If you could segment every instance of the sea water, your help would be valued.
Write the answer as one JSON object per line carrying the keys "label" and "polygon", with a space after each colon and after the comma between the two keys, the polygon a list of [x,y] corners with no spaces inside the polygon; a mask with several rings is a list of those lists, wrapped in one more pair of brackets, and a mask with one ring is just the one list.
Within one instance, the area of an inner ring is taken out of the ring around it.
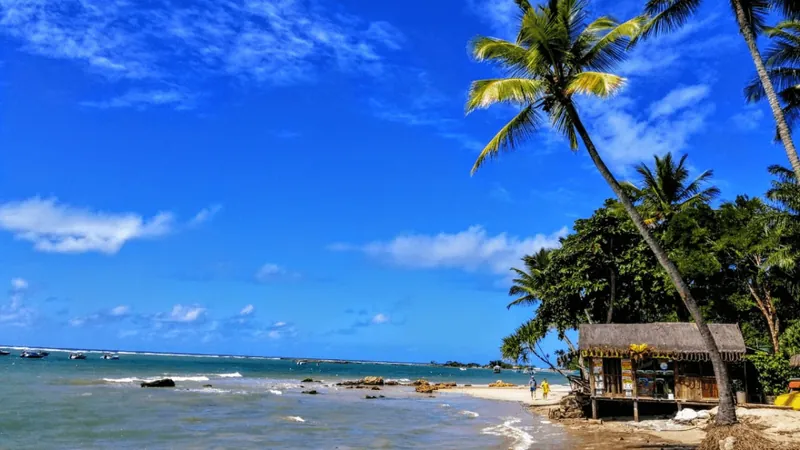
{"label": "sea water", "polygon": [[[411,387],[383,387],[379,390],[347,389],[335,383],[375,375],[404,382],[424,378],[430,381],[480,385],[499,379],[525,385],[528,375],[506,371],[498,375],[487,369],[467,369],[404,364],[311,362],[298,366],[294,360],[259,358],[132,354],[121,354],[121,360],[102,360],[99,353],[87,353],[87,360],[69,360],[67,352],[55,351],[42,360],[21,359],[15,349],[10,356],[0,356],[0,449],[92,449],[96,448],[145,449],[224,449],[353,449],[357,448],[494,449],[569,449],[569,439],[558,426],[545,423],[516,403],[491,401],[458,395],[426,395],[415,393]],[[177,388],[139,388],[142,381],[171,377]],[[560,376],[538,373],[537,379],[549,378],[552,385],[566,382]],[[317,390],[317,395],[302,394],[302,390]],[[304,378],[313,378],[315,383],[301,383]],[[385,398],[365,399],[368,394]]]}

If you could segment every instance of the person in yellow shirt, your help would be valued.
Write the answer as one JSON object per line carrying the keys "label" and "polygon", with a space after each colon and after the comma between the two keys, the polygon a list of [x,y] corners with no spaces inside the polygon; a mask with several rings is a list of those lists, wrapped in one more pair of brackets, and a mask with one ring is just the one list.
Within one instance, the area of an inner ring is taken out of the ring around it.
{"label": "person in yellow shirt", "polygon": [[547,400],[550,389],[549,383],[545,380],[541,383],[541,387],[543,395],[543,400]]}

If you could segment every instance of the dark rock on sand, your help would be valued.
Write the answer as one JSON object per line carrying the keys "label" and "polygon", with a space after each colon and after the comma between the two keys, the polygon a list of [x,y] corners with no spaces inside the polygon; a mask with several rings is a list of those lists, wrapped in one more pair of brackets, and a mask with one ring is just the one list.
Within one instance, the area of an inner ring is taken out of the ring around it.
{"label": "dark rock on sand", "polygon": [[387,381],[386,380],[385,385],[390,386],[396,386],[400,384],[399,382],[393,380],[391,381]]}
{"label": "dark rock on sand", "polygon": [[310,383],[315,381],[311,378],[306,378],[301,381],[303,383]]}
{"label": "dark rock on sand", "polygon": [[310,390],[306,391],[302,391],[302,395],[303,394],[315,395],[319,393],[315,390]]}
{"label": "dark rock on sand", "polygon": [[140,386],[143,388],[146,387],[175,387],[175,382],[171,379],[168,378],[164,379],[157,380],[150,382],[142,382]]}
{"label": "dark rock on sand", "polygon": [[210,384],[205,384],[204,383],[203,388],[211,388],[214,387]]}
{"label": "dark rock on sand", "polygon": [[376,396],[367,395],[365,398],[366,399],[375,399],[384,398],[386,397],[382,395]]}
{"label": "dark rock on sand", "polygon": [[371,376],[367,376],[369,377],[366,377],[361,380],[361,384],[373,386],[378,385],[383,385],[384,381],[382,377]]}
{"label": "dark rock on sand", "polygon": [[375,386],[370,389],[372,390],[380,390],[382,389],[376,386]]}

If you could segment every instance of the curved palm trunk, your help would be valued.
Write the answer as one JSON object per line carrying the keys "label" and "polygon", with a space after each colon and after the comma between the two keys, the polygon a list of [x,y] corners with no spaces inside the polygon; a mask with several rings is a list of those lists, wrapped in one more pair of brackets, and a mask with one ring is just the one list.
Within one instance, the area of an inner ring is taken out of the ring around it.
{"label": "curved palm trunk", "polygon": [[797,179],[800,180],[800,160],[791,136],[790,131],[773,85],[769,77],[759,50],[756,43],[756,38],[753,32],[747,25],[747,21],[745,12],[740,0],[733,1],[738,25],[751,54],[751,56],[755,64],[758,76],[764,89],[777,126],[779,136]]}
{"label": "curved palm trunk", "polygon": [[662,266],[670,277],[696,324],[708,352],[715,373],[719,395],[719,407],[716,421],[717,425],[728,425],[737,422],[731,386],[726,366],[721,357],[719,350],[695,300],[677,268],[669,258],[665,251],[649,230],[630,199],[623,190],[600,156],[571,101],[565,100],[565,105],[577,131],[581,137],[588,152],[595,165],[618,198],[631,218],[637,229],[651,249]]}

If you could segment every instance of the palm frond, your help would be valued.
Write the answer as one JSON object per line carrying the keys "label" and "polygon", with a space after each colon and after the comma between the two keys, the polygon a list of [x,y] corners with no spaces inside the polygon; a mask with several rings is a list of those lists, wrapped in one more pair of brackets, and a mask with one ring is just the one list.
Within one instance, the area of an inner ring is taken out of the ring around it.
{"label": "palm frond", "polygon": [[574,76],[567,88],[567,93],[572,94],[576,93],[580,94],[593,95],[602,98],[610,96],[617,92],[625,84],[625,78],[609,73],[585,71]]}
{"label": "palm frond", "polygon": [[533,103],[524,108],[501,129],[489,142],[481,152],[475,162],[470,174],[474,174],[483,164],[487,158],[493,158],[497,156],[500,151],[511,151],[515,149],[518,144],[537,130],[540,126],[541,122],[541,118],[537,112]]}
{"label": "palm frond", "polygon": [[495,64],[507,70],[516,75],[527,73],[530,67],[536,65],[536,54],[518,45],[502,39],[480,36],[474,39],[468,44],[472,55],[475,60],[481,62],[487,61]]}
{"label": "palm frond", "polygon": [[[619,24],[610,17],[601,17],[590,24],[583,33],[595,36],[596,41],[592,47],[582,54],[581,63],[587,67],[605,71],[610,69],[624,58],[625,52],[634,38],[641,32],[642,28],[647,22],[647,17],[639,16]],[[596,36],[607,30],[605,34],[597,40]]]}
{"label": "palm frond", "polygon": [[634,43],[639,40],[667,33],[676,30],[681,27],[696,13],[700,6],[702,0],[649,0],[646,4],[645,9],[645,13],[652,18],[642,27],[639,34],[634,39]]}
{"label": "palm frond", "polygon": [[488,107],[498,103],[509,103],[523,106],[537,101],[545,87],[545,83],[540,80],[536,80],[528,78],[501,78],[499,79],[478,80],[472,83],[468,96],[468,100],[466,106],[466,113],[468,114],[476,109]]}

